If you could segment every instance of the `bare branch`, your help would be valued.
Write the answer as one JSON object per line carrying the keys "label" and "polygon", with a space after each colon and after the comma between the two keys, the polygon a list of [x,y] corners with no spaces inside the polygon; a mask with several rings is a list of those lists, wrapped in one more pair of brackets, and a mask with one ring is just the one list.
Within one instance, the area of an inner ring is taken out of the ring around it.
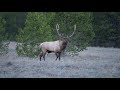
{"label": "bare branch", "polygon": [[56,24],[56,29],[59,37],[61,37],[61,34],[59,32],[59,24]]}
{"label": "bare branch", "polygon": [[76,25],[74,25],[74,29],[73,33],[69,36],[69,38],[73,36],[75,32],[76,28]]}

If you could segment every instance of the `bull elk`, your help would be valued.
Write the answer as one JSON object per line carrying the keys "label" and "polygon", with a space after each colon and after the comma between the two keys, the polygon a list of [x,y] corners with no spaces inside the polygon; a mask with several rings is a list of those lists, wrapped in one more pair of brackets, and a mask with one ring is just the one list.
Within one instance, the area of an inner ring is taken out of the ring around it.
{"label": "bull elk", "polygon": [[56,60],[59,58],[60,61],[61,51],[62,53],[63,49],[64,51],[68,43],[68,39],[74,35],[76,29],[76,25],[74,25],[74,30],[72,34],[68,37],[62,37],[62,36],[59,32],[59,24],[57,24],[56,27],[57,33],[60,38],[60,40],[47,42],[44,42],[40,44],[40,47],[42,51],[40,54],[40,62],[41,60],[42,56],[45,62],[45,57],[46,53],[50,53],[54,52],[56,56]]}

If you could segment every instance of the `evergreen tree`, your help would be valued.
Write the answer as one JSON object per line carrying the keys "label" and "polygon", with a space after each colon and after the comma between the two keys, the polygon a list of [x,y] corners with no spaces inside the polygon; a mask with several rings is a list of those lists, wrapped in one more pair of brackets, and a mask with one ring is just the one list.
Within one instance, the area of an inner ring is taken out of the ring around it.
{"label": "evergreen tree", "polygon": [[[39,47],[38,47],[41,42],[49,41],[52,40],[52,35],[51,31],[52,33],[51,29],[52,30],[50,26],[50,23],[55,14],[54,13],[38,12],[29,12],[26,19],[25,26],[22,30],[22,28],[19,29],[19,35],[17,37],[18,45],[16,49],[19,56],[20,55],[33,56],[33,57],[38,55],[40,51],[39,52]],[[22,45],[19,45],[19,43],[22,43]]]}
{"label": "evergreen tree", "polygon": [[109,31],[111,31],[109,39],[110,43],[111,42],[110,44],[109,42],[110,46],[112,42],[112,46],[115,47],[116,47],[120,48],[120,12],[109,12],[107,15],[109,19],[109,20],[112,24],[113,29],[111,30]]}
{"label": "evergreen tree", "polygon": [[[72,51],[70,52],[75,53],[81,50],[83,50],[87,47],[94,36],[94,33],[92,27],[92,13],[88,12],[59,12],[55,13],[49,12],[33,12],[35,13],[29,12],[27,16],[26,23],[25,21],[25,26],[22,30],[22,28],[19,29],[19,34],[17,37],[17,41],[20,43],[23,43],[21,44],[22,45],[18,44],[16,51],[17,50],[18,55],[22,55],[33,56],[38,55],[40,51],[39,50],[38,45],[42,42],[54,40],[58,40],[59,39],[57,33],[55,29],[55,27],[57,23],[60,24],[60,28],[59,32],[63,34],[66,37],[71,35],[74,29],[74,25],[76,25],[77,26],[75,34],[71,37],[70,42],[68,45],[67,51]],[[38,46],[35,48],[36,44]]]}
{"label": "evergreen tree", "polygon": [[7,40],[6,36],[7,36],[5,32],[5,24],[6,24],[5,20],[1,17],[0,18],[0,55],[3,55],[7,53],[8,51],[8,46],[9,42]]}
{"label": "evergreen tree", "polygon": [[[72,38],[71,36],[70,42],[68,46],[69,48],[68,47],[67,51],[72,51],[73,53],[86,49],[86,47],[87,47],[94,36],[93,28],[92,27],[92,20],[93,18],[92,13],[88,12],[57,12],[54,19],[52,20],[55,20],[51,23],[53,23],[52,26],[53,24],[54,28],[57,23],[60,24],[60,28],[59,32],[65,36],[66,37],[70,35],[70,33],[71,35],[74,29],[74,25],[76,25],[76,31],[74,35],[73,36]],[[54,34],[57,39],[57,36],[56,35],[58,34]],[[56,33],[55,29],[53,33]]]}
{"label": "evergreen tree", "polygon": [[120,13],[118,12],[94,12],[93,15],[94,16],[93,23],[93,29],[95,33],[95,37],[93,41],[93,45],[95,46],[99,46],[112,47],[120,47],[120,28],[119,30],[120,24]]}
{"label": "evergreen tree", "polygon": [[26,17],[27,13],[25,12],[0,12],[0,16],[2,16],[5,20],[6,21],[5,28],[5,33],[8,34],[7,40],[8,39],[12,41],[15,41],[16,40],[16,36],[18,33],[18,28],[25,26],[24,25],[24,24]]}

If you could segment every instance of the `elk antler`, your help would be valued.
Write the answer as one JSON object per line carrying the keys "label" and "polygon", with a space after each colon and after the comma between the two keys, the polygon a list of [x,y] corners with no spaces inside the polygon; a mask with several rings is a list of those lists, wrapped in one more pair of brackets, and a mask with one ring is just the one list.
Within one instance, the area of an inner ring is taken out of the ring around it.
{"label": "elk antler", "polygon": [[74,29],[73,33],[69,36],[69,38],[73,36],[75,32],[76,28],[76,25],[74,25]]}
{"label": "elk antler", "polygon": [[59,36],[60,38],[61,36],[61,34],[59,32],[59,24],[56,24],[56,29]]}

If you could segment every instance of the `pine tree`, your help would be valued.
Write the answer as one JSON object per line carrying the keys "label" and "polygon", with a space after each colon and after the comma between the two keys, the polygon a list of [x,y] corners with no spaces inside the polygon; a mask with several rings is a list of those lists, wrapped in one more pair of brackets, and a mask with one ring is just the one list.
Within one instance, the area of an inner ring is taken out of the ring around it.
{"label": "pine tree", "polygon": [[[17,37],[18,44],[16,49],[18,54],[18,55],[33,56],[33,57],[38,55],[39,53],[40,52],[38,47],[40,43],[47,41],[53,40],[52,39],[52,35],[51,31],[52,33],[51,29],[52,30],[50,26],[50,23],[55,14],[54,13],[38,12],[29,12],[26,19],[25,26],[22,30],[22,28],[19,29],[19,35]],[[21,45],[18,43],[22,43]]]}
{"label": "pine tree", "polygon": [[27,12],[0,12],[0,17],[1,15],[6,22],[5,27],[5,33],[9,35],[8,36],[7,39],[12,41],[16,41],[16,36],[18,33],[18,28],[23,27],[24,23],[26,18]]}
{"label": "pine tree", "polygon": [[7,37],[6,33],[5,32],[5,23],[6,23],[4,19],[1,17],[0,18],[0,55],[4,55],[4,54],[8,53],[8,46],[9,42],[8,42],[6,37]]}
{"label": "pine tree", "polygon": [[93,45],[96,46],[112,47],[120,47],[120,28],[119,30],[120,26],[120,13],[118,12],[94,12],[93,15],[94,19],[93,20],[93,28],[95,33],[95,37],[93,41]]}
{"label": "pine tree", "polygon": [[[92,20],[93,18],[92,13],[88,12],[57,12],[54,19],[52,20],[54,20],[53,24],[54,26],[54,28],[57,23],[60,24],[60,28],[59,32],[65,36],[65,37],[70,35],[71,34],[72,34],[74,27],[75,24],[76,26],[76,31],[74,35],[73,36],[72,38],[71,36],[70,42],[68,46],[67,51],[72,51],[75,55],[75,53],[80,51],[86,49],[87,46],[89,46],[91,40],[93,39],[94,35],[93,29],[92,26]],[[54,34],[57,39],[58,36],[56,36],[58,34]],[[56,33],[56,31],[53,32]]]}

